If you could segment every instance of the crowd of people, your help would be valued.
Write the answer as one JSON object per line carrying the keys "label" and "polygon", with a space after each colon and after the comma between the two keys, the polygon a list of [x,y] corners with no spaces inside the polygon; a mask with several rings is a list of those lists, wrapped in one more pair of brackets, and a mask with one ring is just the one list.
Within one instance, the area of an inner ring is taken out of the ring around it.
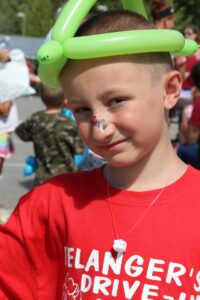
{"label": "crowd of people", "polygon": [[[27,93],[26,89],[29,87],[28,68],[27,68],[24,54],[21,50],[17,49],[10,51],[7,49],[0,49],[0,80],[1,84],[0,91],[0,180],[4,179],[3,178],[3,167],[5,159],[9,158],[13,154],[14,149],[11,136],[15,129],[18,123],[18,115],[17,106],[15,102],[15,98],[24,92]],[[20,82],[20,73],[16,74],[18,67],[23,75],[21,80],[25,82]],[[16,77],[18,81],[14,83],[13,81],[13,77]]]}
{"label": "crowd of people", "polygon": [[[198,52],[188,57],[171,57],[170,53],[152,53],[111,56],[100,58],[73,60],[68,61],[59,74],[62,90],[48,87],[41,82],[39,91],[41,99],[45,105],[45,110],[33,114],[6,134],[6,144],[3,149],[11,154],[10,135],[13,129],[20,139],[33,142],[35,154],[35,188],[22,197],[7,224],[0,227],[0,286],[0,299],[71,299],[75,300],[112,299],[148,299],[152,296],[156,299],[195,299],[200,294],[200,242],[199,203],[200,154],[200,53]],[[152,22],[133,12],[125,10],[103,12],[84,21],[80,26],[75,36],[82,37],[128,30],[166,28],[173,29],[175,20],[175,10],[161,1],[155,0],[152,12]],[[175,144],[170,137],[170,123],[181,99],[181,90],[189,90],[191,97],[190,102],[181,107],[179,123],[179,134]],[[199,33],[196,27],[189,24],[182,29],[184,36],[199,42]],[[76,155],[85,155],[80,165],[76,165]],[[0,118],[7,118],[9,114],[3,116],[0,105]],[[6,157],[1,150],[0,155],[4,161]],[[86,158],[92,163],[92,167],[88,167]],[[9,105],[13,107],[13,99],[9,99]]]}
{"label": "crowd of people", "polygon": [[[176,121],[176,124],[178,129],[175,135],[171,138],[173,145],[176,150],[178,155],[185,163],[190,164],[200,170],[200,152],[199,135],[200,131],[199,112],[199,105],[198,101],[199,93],[199,85],[200,75],[199,71],[200,53],[200,48],[193,54],[188,57],[182,56],[177,56],[173,58],[175,67],[181,74],[183,79],[182,92],[179,103],[169,112],[169,129],[170,127],[170,123],[173,122],[173,117]],[[175,29],[176,14],[174,9],[163,1],[158,0],[154,0],[151,13],[156,26],[161,29]],[[200,32],[198,27],[192,24],[188,24],[183,27],[182,32],[185,38],[193,40],[199,44],[200,42]],[[184,94],[188,96],[189,100],[184,103]]]}

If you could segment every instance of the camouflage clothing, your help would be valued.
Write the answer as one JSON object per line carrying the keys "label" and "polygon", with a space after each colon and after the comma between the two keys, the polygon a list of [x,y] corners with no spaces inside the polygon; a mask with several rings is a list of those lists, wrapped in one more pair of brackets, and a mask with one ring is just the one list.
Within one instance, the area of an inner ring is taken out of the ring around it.
{"label": "camouflage clothing", "polygon": [[61,173],[75,171],[76,167],[74,163],[73,156],[84,152],[83,144],[78,134],[78,130],[75,122],[65,116],[58,113],[52,114],[48,114],[42,111],[35,113],[28,119],[17,127],[15,131],[19,138],[25,141],[32,141],[34,146],[35,155],[36,155],[37,166],[35,180],[35,184],[41,183],[51,177]]}

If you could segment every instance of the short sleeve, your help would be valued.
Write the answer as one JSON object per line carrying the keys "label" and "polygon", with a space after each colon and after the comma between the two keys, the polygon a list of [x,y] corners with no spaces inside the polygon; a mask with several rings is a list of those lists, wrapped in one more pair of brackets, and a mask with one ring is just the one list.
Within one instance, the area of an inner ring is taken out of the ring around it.
{"label": "short sleeve", "polygon": [[31,118],[28,118],[27,120],[18,125],[16,129],[15,130],[16,135],[23,141],[32,141],[33,137],[32,136],[32,122],[33,122]]}
{"label": "short sleeve", "polygon": [[19,208],[17,207],[11,217],[7,225],[0,225],[0,288],[0,299],[37,299],[37,287],[35,274],[35,270],[26,247],[21,227],[19,212]]}
{"label": "short sleeve", "polygon": [[64,258],[64,245],[66,242],[66,230],[65,225],[66,223],[61,202],[62,198],[59,193],[59,188],[53,183],[47,182],[25,195],[19,202],[6,225],[1,225],[0,230],[0,299],[29,299],[33,300],[42,299],[61,299],[62,288],[60,285],[64,279],[64,268],[63,264]]}

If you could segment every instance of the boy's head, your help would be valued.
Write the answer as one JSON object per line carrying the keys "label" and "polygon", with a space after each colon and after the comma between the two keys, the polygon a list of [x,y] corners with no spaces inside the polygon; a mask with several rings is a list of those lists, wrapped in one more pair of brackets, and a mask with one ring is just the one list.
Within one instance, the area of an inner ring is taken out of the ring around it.
{"label": "boy's head", "polygon": [[[165,145],[169,139],[168,135],[167,120],[167,111],[174,106],[178,99],[181,86],[181,77],[179,73],[174,70],[169,53],[146,53],[144,54],[138,54],[83,60],[69,60],[61,73],[61,82],[65,93],[69,102],[69,108],[74,112],[79,128],[80,133],[84,141],[93,151],[102,156],[114,166],[130,165],[131,162],[134,163],[151,151],[162,141]],[[103,13],[88,20],[79,29],[76,36],[97,34],[118,31],[124,31],[138,29],[150,29],[155,27],[152,23],[134,13],[126,11],[116,11]]]}
{"label": "boy's head", "polygon": [[[75,36],[80,37],[78,36],[96,35],[104,33],[120,32],[121,31],[149,29],[156,29],[156,26],[152,22],[137,14],[129,11],[121,10],[117,10],[113,11],[109,11],[101,13],[90,18],[83,23],[79,28]],[[152,53],[143,53],[127,55],[135,63],[144,65],[146,68],[146,70],[150,70],[154,79],[159,79],[163,72],[174,70],[174,66],[171,57],[170,53],[164,52],[159,52],[155,53],[151,52]],[[61,73],[61,77],[73,62],[79,64],[80,61],[73,60],[69,60]],[[84,62],[95,61],[95,59],[89,59]],[[116,58],[114,57],[108,57],[108,61]],[[101,62],[101,59],[97,59],[97,61]],[[123,55],[120,57],[124,57]]]}
{"label": "boy's head", "polygon": [[[121,31],[149,29],[156,29],[156,26],[152,22],[137,14],[129,11],[121,10],[116,10],[114,11],[109,11],[101,13],[90,18],[83,23],[77,31],[75,36],[79,36],[96,35],[104,33],[120,32]],[[157,53],[143,53],[130,55],[135,62],[144,64],[152,70],[154,75],[160,77],[160,72],[163,72],[163,68],[171,70],[174,68],[172,60],[170,54],[165,52],[161,52]],[[64,69],[68,68],[69,63],[69,59]],[[62,71],[61,74],[62,77]]]}
{"label": "boy's head", "polygon": [[[104,33],[108,33],[124,31],[132,30],[145,29],[156,29],[156,26],[152,22],[137,14],[129,11],[121,10],[114,11],[108,11],[97,15],[92,17],[83,23],[78,30],[75,36],[81,36],[94,35]],[[173,68],[172,60],[169,53],[163,53],[134,54],[134,57],[144,62],[144,63],[148,61],[154,64],[158,63],[158,64],[162,63],[167,64],[169,68]]]}
{"label": "boy's head", "polygon": [[61,108],[63,105],[65,98],[63,91],[60,88],[60,90],[48,87],[42,83],[40,83],[39,91],[41,98],[42,102],[44,103],[47,108],[56,109]]}

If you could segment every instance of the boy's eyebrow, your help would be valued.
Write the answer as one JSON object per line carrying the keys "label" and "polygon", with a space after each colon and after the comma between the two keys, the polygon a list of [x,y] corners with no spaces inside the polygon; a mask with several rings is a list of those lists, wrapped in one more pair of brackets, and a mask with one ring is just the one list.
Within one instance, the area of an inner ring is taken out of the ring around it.
{"label": "boy's eyebrow", "polygon": [[[119,96],[123,96],[123,93],[126,93],[127,95],[127,88],[122,89],[124,88],[119,89],[118,87],[114,87],[105,91],[104,91],[97,96],[98,99],[105,99],[106,97]],[[73,105],[82,105],[82,104],[87,102],[87,100],[83,98],[75,97],[73,97],[68,100],[68,104]]]}
{"label": "boy's eyebrow", "polygon": [[100,94],[99,95],[100,100],[101,98],[110,97],[118,95],[121,95],[121,97],[123,93],[127,93],[127,87],[125,88],[120,88],[120,90],[117,86],[116,89],[114,86],[113,88],[103,92]]}
{"label": "boy's eyebrow", "polygon": [[72,105],[74,104],[77,105],[82,104],[84,104],[82,103],[86,101],[79,99],[81,98],[74,98],[76,97],[72,98],[68,100],[68,104]]}

